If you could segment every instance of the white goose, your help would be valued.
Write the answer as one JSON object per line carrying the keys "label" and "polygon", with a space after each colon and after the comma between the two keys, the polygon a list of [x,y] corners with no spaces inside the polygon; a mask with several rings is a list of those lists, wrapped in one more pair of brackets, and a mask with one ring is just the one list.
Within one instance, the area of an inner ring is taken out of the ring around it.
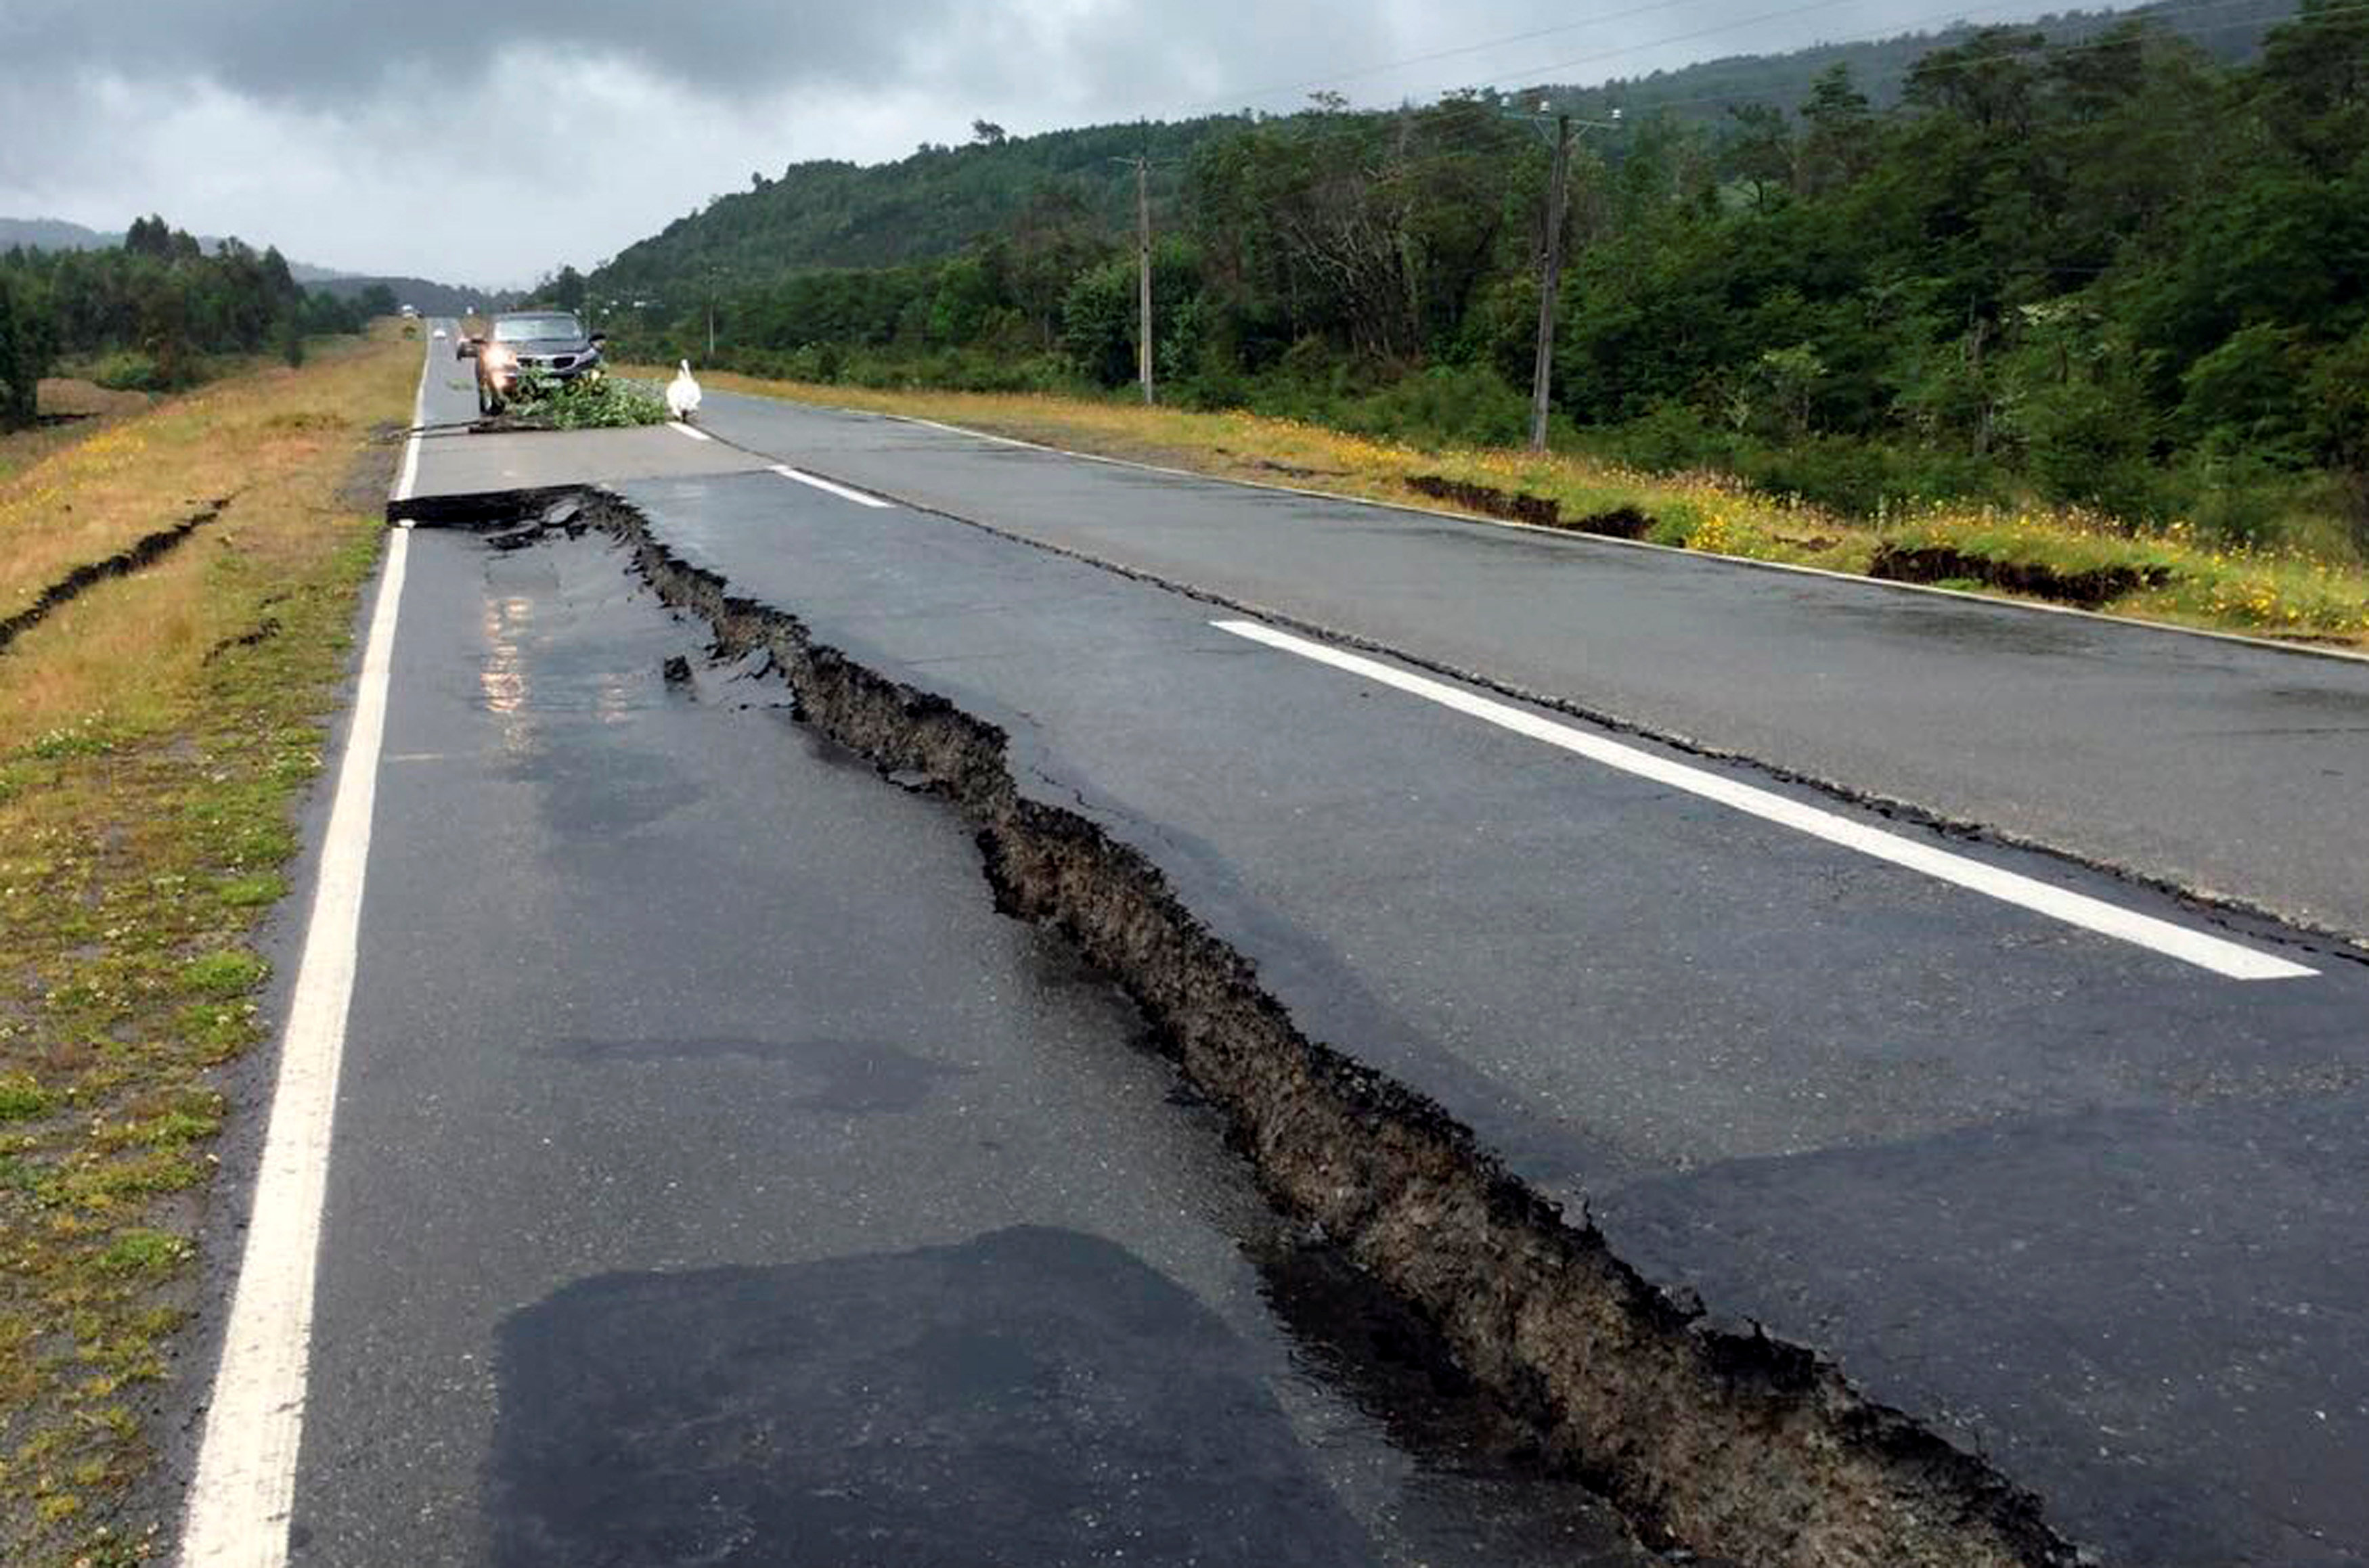
{"label": "white goose", "polygon": [[669,384],[664,395],[670,417],[687,423],[701,406],[702,389],[690,372],[687,360],[681,361],[678,374]]}

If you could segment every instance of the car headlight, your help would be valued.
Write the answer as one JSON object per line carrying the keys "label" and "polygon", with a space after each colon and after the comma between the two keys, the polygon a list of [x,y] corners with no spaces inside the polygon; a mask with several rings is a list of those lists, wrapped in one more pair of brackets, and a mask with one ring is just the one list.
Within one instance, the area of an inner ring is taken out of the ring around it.
{"label": "car headlight", "polygon": [[482,352],[482,360],[489,370],[499,371],[509,369],[517,364],[517,356],[515,351],[497,344],[488,344]]}

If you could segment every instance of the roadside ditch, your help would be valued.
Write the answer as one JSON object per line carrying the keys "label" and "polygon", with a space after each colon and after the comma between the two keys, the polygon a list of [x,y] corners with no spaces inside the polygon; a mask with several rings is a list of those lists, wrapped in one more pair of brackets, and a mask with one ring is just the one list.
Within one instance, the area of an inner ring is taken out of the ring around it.
{"label": "roadside ditch", "polygon": [[672,557],[632,509],[599,491],[516,498],[503,514],[471,519],[502,547],[529,547],[545,530],[598,531],[617,542],[662,603],[704,625],[718,658],[764,655],[804,720],[897,782],[938,794],[972,828],[1000,910],[1057,931],[1134,999],[1191,1087],[1221,1112],[1267,1199],[1288,1219],[1313,1228],[1437,1337],[1437,1351],[1519,1414],[1548,1459],[1610,1497],[1647,1542],[1765,1568],[2065,1568],[2083,1559],[2045,1524],[2038,1498],[1906,1415],[1868,1400],[1815,1352],[1718,1319],[1662,1291],[1622,1261],[1585,1215],[1575,1221],[1506,1171],[1464,1126],[1425,1097],[1300,1032],[1245,959],[1180,903],[1158,867],[1079,813],[1026,795],[1008,766],[1005,734],[932,693],[891,680],[818,641],[792,612],[734,596],[727,582]]}

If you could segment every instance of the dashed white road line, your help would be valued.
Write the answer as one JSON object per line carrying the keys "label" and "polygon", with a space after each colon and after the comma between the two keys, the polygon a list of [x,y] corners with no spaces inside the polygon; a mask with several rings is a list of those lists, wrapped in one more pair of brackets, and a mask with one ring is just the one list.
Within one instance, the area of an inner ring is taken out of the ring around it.
{"label": "dashed white road line", "polygon": [[2080,928],[2137,945],[2231,979],[2248,980],[2307,978],[2318,971],[2281,957],[1979,862],[1707,770],[1691,766],[1386,663],[1249,621],[1212,621],[1217,629],[1369,680],[1614,768]]}
{"label": "dashed white road line", "polygon": [[887,509],[896,504],[892,501],[842,486],[832,481],[784,464],[772,464],[770,470],[782,476],[869,508]]}
{"label": "dashed white road line", "polygon": [[316,1265],[338,1083],[357,962],[360,922],[395,632],[411,532],[407,522],[393,530],[365,646],[353,714],[321,855],[316,889],[292,992],[249,1226],[184,1523],[179,1562],[187,1568],[281,1568],[288,1559],[290,1519],[303,1419]]}
{"label": "dashed white road line", "polygon": [[714,438],[706,433],[681,420],[671,420],[667,423],[666,428],[679,434],[703,442],[711,441]]}

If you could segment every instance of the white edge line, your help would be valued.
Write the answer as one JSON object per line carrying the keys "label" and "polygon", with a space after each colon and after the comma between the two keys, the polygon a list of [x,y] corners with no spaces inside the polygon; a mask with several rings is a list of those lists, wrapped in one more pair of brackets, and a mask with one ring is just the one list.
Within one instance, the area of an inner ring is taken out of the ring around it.
{"label": "white edge line", "polygon": [[2318,971],[2280,957],[1922,843],[1729,777],[1690,766],[1410,671],[1248,621],[1216,620],[1215,628],[1376,681],[1617,769],[2091,932],[2138,945],[2236,980],[2307,978]]}
{"label": "white edge line", "polygon": [[682,435],[700,441],[710,441],[715,438],[679,419],[668,422],[666,428]]}
{"label": "white edge line", "polygon": [[[399,475],[392,499],[396,504],[412,498],[416,486],[421,439],[420,429],[425,423],[425,403],[434,355],[431,351],[424,354],[420,375],[415,396],[414,415]],[[433,338],[429,343],[432,351]]]}
{"label": "white edge line", "polygon": [[719,394],[738,395],[853,417],[902,422],[976,440],[1082,461],[1246,489],[1295,496],[1486,527],[1536,533],[1577,549],[1601,546],[1676,555],[1700,564],[1806,576],[1880,590],[1940,597],[2007,611],[2074,617],[2104,625],[2203,639],[2290,655],[2369,664],[2369,652],[2284,641],[1926,584],[1893,580],[1806,565],[1696,551],[1640,539],[1626,539],[1345,493],[1213,474],[1059,447],[1047,443],[1003,436],[923,417],[754,394]]}
{"label": "white edge line", "polygon": [[291,1001],[246,1237],[185,1516],[179,1559],[186,1568],[279,1568],[285,1563],[307,1384],[311,1318],[336,1097],[357,962],[360,922],[395,631],[411,533],[407,524],[392,532],[365,646],[353,712],[322,852],[315,897]]}
{"label": "white edge line", "polygon": [[857,490],[815,475],[781,464],[770,464],[770,471],[782,476],[869,508],[887,509],[896,505],[892,501]]}

